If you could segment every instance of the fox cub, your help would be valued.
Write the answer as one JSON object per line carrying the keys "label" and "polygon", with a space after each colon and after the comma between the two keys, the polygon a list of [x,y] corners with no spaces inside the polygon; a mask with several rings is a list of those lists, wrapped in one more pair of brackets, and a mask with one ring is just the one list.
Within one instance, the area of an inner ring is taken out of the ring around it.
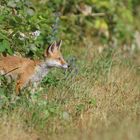
{"label": "fox cub", "polygon": [[45,51],[44,56],[45,54],[45,60],[40,61],[36,60],[32,60],[27,58],[24,58],[16,56],[11,56],[1,57],[0,60],[0,74],[13,79],[16,81],[16,94],[18,95],[22,89],[22,88],[28,86],[26,85],[30,84],[34,86],[37,86],[48,73],[51,68],[56,67],[67,69],[68,67],[68,65],[64,59],[60,51],[60,46],[61,48],[62,41],[58,42],[55,42],[48,47]]}

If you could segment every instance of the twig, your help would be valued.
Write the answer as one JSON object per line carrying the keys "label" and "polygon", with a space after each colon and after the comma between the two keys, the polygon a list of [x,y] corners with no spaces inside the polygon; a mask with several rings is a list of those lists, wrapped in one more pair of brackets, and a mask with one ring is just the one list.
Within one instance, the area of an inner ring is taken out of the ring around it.
{"label": "twig", "polygon": [[21,67],[16,67],[18,68],[15,68],[2,75],[3,76],[4,76],[10,73],[15,70],[19,69]]}
{"label": "twig", "polygon": [[60,17],[63,19],[69,19],[71,17],[85,17],[89,16],[94,17],[102,17],[107,15],[104,13],[93,13],[88,15],[80,14],[75,15],[75,14],[70,15],[66,16],[68,15],[62,16]]}
{"label": "twig", "polygon": [[[105,16],[107,14],[103,13],[92,13],[91,16],[94,17]],[[89,16],[90,16],[90,15],[89,14]]]}

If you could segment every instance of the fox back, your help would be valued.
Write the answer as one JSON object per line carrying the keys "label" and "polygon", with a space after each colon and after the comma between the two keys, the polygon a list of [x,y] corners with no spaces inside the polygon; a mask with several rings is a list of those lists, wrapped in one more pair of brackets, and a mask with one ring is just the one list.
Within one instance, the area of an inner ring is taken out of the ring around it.
{"label": "fox back", "polygon": [[2,57],[0,59],[0,74],[10,78],[16,80],[16,93],[19,94],[19,93],[22,88],[27,86],[28,84],[35,85],[37,86],[48,73],[50,69],[54,67],[63,68],[65,69],[68,68],[68,65],[63,58],[62,53],[61,55],[60,49],[62,42],[63,41],[61,41],[57,43],[55,42],[46,49],[44,54],[45,58],[45,59],[41,61],[28,59],[29,58],[24,58],[16,56],[12,56]]}

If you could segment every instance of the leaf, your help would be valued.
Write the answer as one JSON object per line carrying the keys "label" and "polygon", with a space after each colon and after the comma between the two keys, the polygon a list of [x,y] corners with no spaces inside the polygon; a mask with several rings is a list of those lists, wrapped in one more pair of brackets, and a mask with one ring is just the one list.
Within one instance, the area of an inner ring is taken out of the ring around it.
{"label": "leaf", "polygon": [[108,27],[107,23],[103,20],[98,19],[98,20],[95,21],[95,27],[96,29],[100,29],[107,30],[108,28]]}
{"label": "leaf", "polygon": [[90,99],[89,104],[94,105],[96,105],[97,101],[96,103],[96,99],[92,98],[94,99]]}
{"label": "leaf", "polygon": [[10,54],[12,54],[12,49],[10,47],[10,43],[6,40],[2,40],[4,41],[0,42],[0,52],[2,52],[6,51]]}
{"label": "leaf", "polygon": [[1,41],[0,43],[0,52],[4,52],[5,51],[5,47],[3,47],[3,43]]}
{"label": "leaf", "polygon": [[0,96],[4,95],[4,90],[5,92],[4,88],[0,88]]}
{"label": "leaf", "polygon": [[80,104],[76,106],[76,110],[79,112],[83,111],[85,109],[85,105],[84,104]]}
{"label": "leaf", "polygon": [[2,15],[0,15],[0,22],[4,22],[2,21],[6,18]]}
{"label": "leaf", "polygon": [[16,3],[13,1],[9,1],[7,4],[7,6],[14,8],[16,7]]}
{"label": "leaf", "polygon": [[35,12],[34,11],[33,9],[29,9],[28,7],[27,11],[26,11],[29,16],[33,16]]}

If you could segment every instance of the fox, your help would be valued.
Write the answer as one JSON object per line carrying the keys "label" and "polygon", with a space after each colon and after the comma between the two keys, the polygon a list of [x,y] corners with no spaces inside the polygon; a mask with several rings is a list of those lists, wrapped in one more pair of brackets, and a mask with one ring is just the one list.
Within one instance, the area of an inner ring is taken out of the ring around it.
{"label": "fox", "polygon": [[16,56],[1,56],[0,61],[0,75],[4,75],[6,77],[10,77],[10,79],[15,80],[16,84],[15,91],[16,95],[20,95],[19,94],[25,86],[26,87],[28,86],[26,85],[31,85],[34,87],[38,87],[38,86],[43,79],[48,73],[51,69],[55,67],[59,68],[66,69],[68,68],[68,64],[64,59],[61,53],[60,49],[62,44],[62,40],[58,41],[60,42],[54,42],[50,45],[48,47],[45,51],[44,54],[44,60],[33,60],[29,58]]}

